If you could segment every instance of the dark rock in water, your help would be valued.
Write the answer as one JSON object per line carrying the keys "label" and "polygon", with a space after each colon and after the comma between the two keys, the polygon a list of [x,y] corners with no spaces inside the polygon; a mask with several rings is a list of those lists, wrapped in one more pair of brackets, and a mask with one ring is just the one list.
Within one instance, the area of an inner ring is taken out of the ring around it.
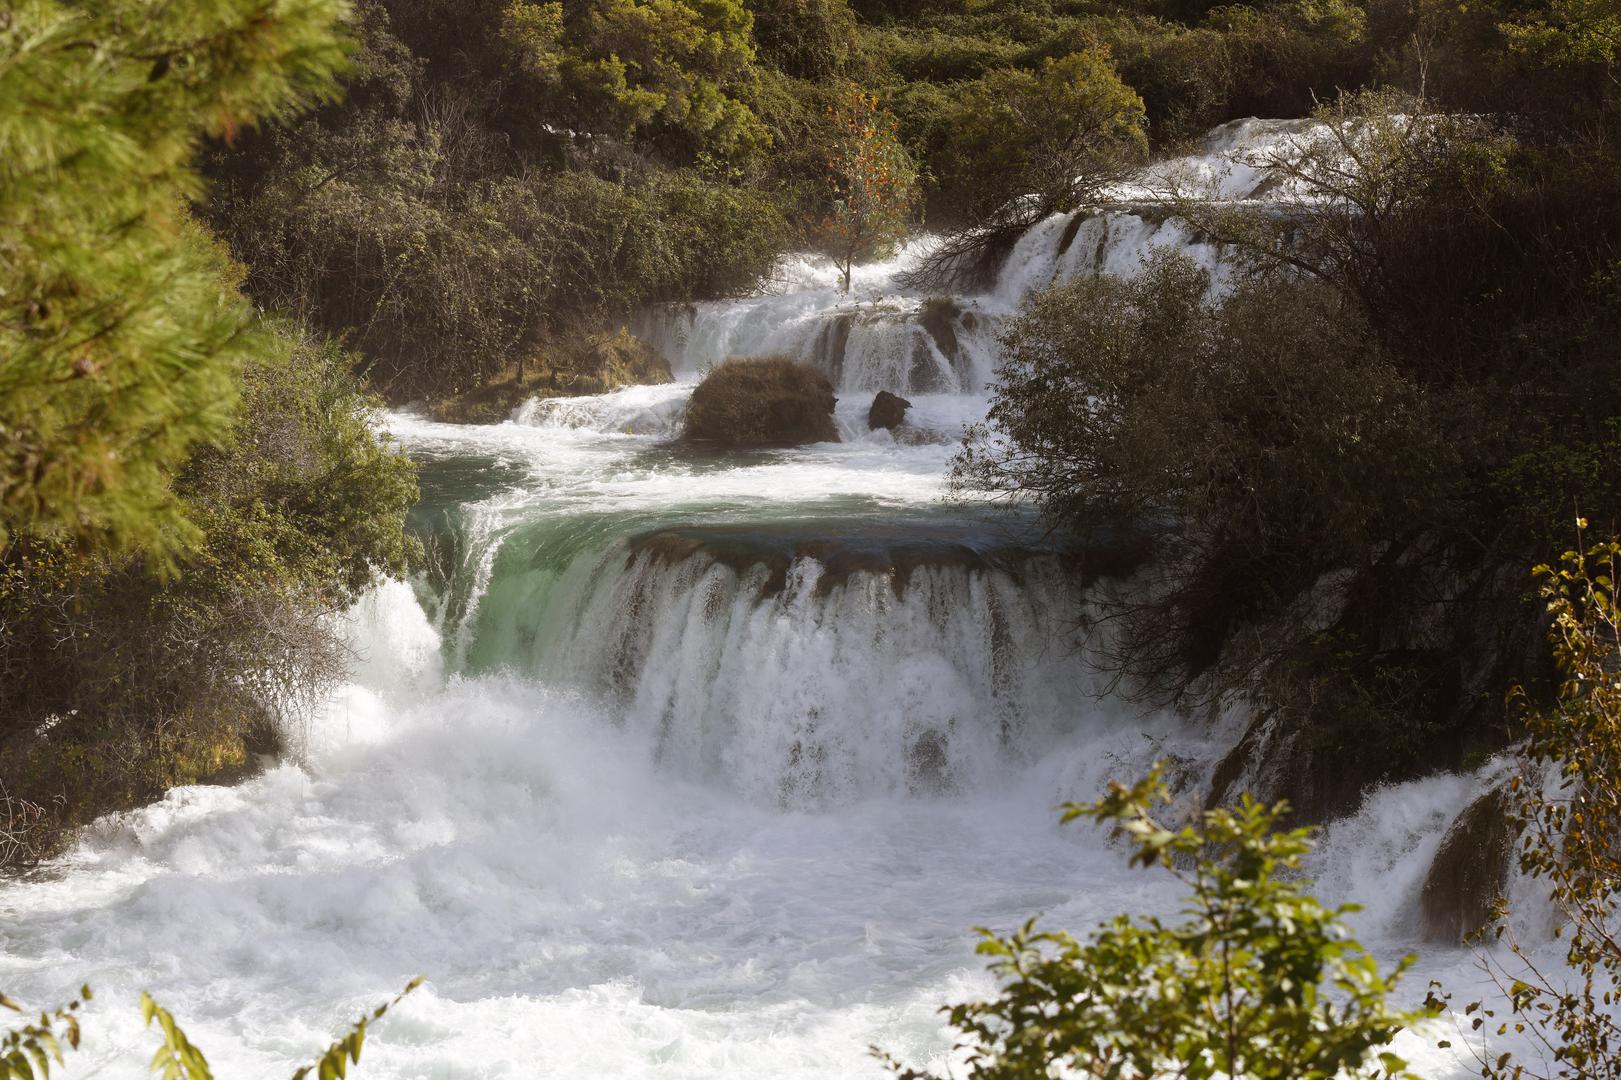
{"label": "dark rock in water", "polygon": [[953,299],[948,297],[932,297],[925,301],[919,313],[918,320],[927,333],[932,337],[944,356],[952,363],[956,363],[960,348],[956,330],[958,321],[963,313],[961,306]]}
{"label": "dark rock in water", "polygon": [[817,442],[837,442],[839,438],[833,415],[836,399],[828,378],[812,366],[783,358],[731,359],[710,371],[692,394],[688,408],[684,436],[687,440],[731,447],[785,447]]}
{"label": "dark rock in water", "polygon": [[884,390],[879,390],[869,410],[868,419],[869,429],[876,430],[882,428],[891,430],[903,422],[906,412],[911,406],[910,401]]}
{"label": "dark rock in water", "polygon": [[1232,804],[1246,791],[1264,802],[1288,801],[1291,810],[1287,823],[1292,827],[1321,824],[1353,812],[1361,799],[1366,777],[1344,764],[1344,754],[1318,744],[1319,732],[1268,709],[1252,721],[1242,738],[1217,766],[1213,773],[1206,802],[1207,808]]}
{"label": "dark rock in water", "polygon": [[1443,838],[1422,888],[1421,905],[1425,940],[1437,943],[1454,945],[1489,922],[1492,904],[1506,884],[1514,842],[1506,818],[1508,807],[1506,787],[1498,787],[1472,802],[1454,821]]}
{"label": "dark rock in water", "polygon": [[911,747],[908,763],[908,790],[915,795],[947,794],[953,789],[945,736],[938,732],[930,730],[920,734]]}

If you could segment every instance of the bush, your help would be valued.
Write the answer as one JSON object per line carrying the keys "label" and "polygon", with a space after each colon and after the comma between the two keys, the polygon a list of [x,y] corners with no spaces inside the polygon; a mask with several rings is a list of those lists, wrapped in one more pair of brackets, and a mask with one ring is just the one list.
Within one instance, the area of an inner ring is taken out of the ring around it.
{"label": "bush", "polygon": [[1162,253],[1136,279],[1081,278],[1036,295],[1003,332],[1004,353],[986,425],[972,430],[954,467],[953,484],[1033,500],[1054,525],[1078,533],[1131,523],[1160,537],[1167,590],[1128,617],[1130,666],[1179,686],[1182,675],[1207,663],[1234,621],[1279,611],[1324,570],[1361,558],[1374,539],[1405,534],[1435,512],[1451,452],[1434,428],[1426,395],[1395,372],[1363,321],[1333,290],[1284,277],[1252,279],[1220,303],[1207,300],[1209,277],[1183,257]]}
{"label": "bush", "polygon": [[755,38],[761,62],[793,78],[812,80],[827,79],[842,74],[860,49],[855,16],[847,0],[749,0]]}
{"label": "bush", "polygon": [[[1481,1076],[1494,1080],[1557,1077],[1561,1080],[1614,1080],[1621,1075],[1621,1023],[1614,1014],[1615,988],[1621,981],[1621,942],[1614,933],[1614,916],[1621,897],[1621,610],[1617,607],[1615,582],[1621,566],[1621,541],[1566,552],[1558,565],[1535,568],[1552,621],[1547,634],[1560,677],[1556,700],[1542,705],[1522,688],[1510,695],[1525,735],[1519,768],[1508,783],[1509,821],[1517,840],[1519,872],[1548,888],[1569,971],[1549,971],[1538,964],[1511,931],[1506,899],[1495,903],[1495,928],[1480,939],[1505,941],[1515,958],[1511,969],[1496,957],[1483,956],[1483,967],[1509,995],[1508,1015],[1498,1021],[1497,1010],[1469,1004],[1465,1015],[1480,1014],[1472,1029],[1494,1020],[1496,1035],[1527,1030],[1548,1054],[1540,1064],[1477,1050]],[[1579,542],[1586,522],[1578,519]]]}
{"label": "bush", "polygon": [[505,8],[504,34],[528,74],[540,84],[552,114],[573,128],[628,139],[644,138],[662,146],[684,163],[706,154],[743,166],[766,149],[765,131],[745,100],[753,77],[752,17],[741,0],[593,0],[570,4],[513,0]]}
{"label": "bush", "polygon": [[709,372],[694,391],[686,415],[684,439],[737,447],[783,447],[815,442],[838,441],[839,435],[832,416],[836,400],[827,377],[811,366],[782,358],[751,360],[731,359]]}
{"label": "bush", "polygon": [[[1094,521],[1150,521],[1169,513],[1198,542],[1231,541],[1262,556],[1305,549],[1330,562],[1357,551],[1396,517],[1411,514],[1445,451],[1432,444],[1424,395],[1397,375],[1356,313],[1328,289],[1282,278],[1253,279],[1224,300],[1208,301],[1209,277],[1183,256],[1157,254],[1137,278],[1084,277],[1035,295],[1007,328],[988,425],[973,432],[955,468],[957,484],[1033,497],[1056,523],[1081,530]],[[1287,327],[1275,316],[1289,311]]]}
{"label": "bush", "polygon": [[[1155,803],[1170,801],[1157,771],[1129,789],[1117,784],[1096,804],[1067,806],[1064,821],[1086,816],[1109,824],[1133,846],[1132,865],[1164,868],[1187,888],[1185,920],[1168,926],[1157,918],[1116,917],[1084,943],[1063,932],[1035,933],[1033,920],[1005,939],[983,930],[979,948],[1005,982],[998,998],[946,1009],[972,1076],[994,1080],[1043,1080],[1054,1075],[1135,1080],[1166,1076],[1219,1076],[1239,1080],[1297,1080],[1302,1077],[1415,1079],[1402,1059],[1382,1048],[1404,1027],[1429,1014],[1392,1011],[1386,1000],[1413,959],[1407,956],[1390,975],[1349,935],[1345,919],[1356,907],[1326,908],[1308,893],[1301,866],[1312,846],[1308,830],[1275,832],[1288,807],[1260,805],[1246,796],[1238,808],[1208,810],[1198,824],[1170,830],[1152,817]],[[936,1080],[890,1061],[901,1080]]]}
{"label": "bush", "polygon": [[195,454],[174,486],[202,539],[176,566],[178,577],[161,576],[140,559],[84,553],[48,536],[21,536],[0,557],[0,698],[9,704],[0,735],[0,784],[10,797],[37,809],[28,848],[9,853],[15,859],[47,855],[66,829],[160,795],[167,787],[241,770],[250,752],[277,749],[287,713],[324,693],[346,670],[345,655],[328,616],[348,606],[379,572],[402,572],[411,548],[403,529],[404,512],[416,499],[414,469],[404,457],[380,442],[371,427],[373,403],[356,389],[349,355],[284,325],[274,337],[284,360],[252,366],[245,374],[240,407],[226,443]]}
{"label": "bush", "polygon": [[216,207],[238,253],[252,268],[248,287],[269,304],[292,308],[364,354],[375,383],[392,397],[441,396],[469,390],[558,335],[587,333],[650,302],[718,296],[746,289],[771,269],[786,234],[786,222],[771,199],[743,189],[709,182],[690,172],[646,171],[622,183],[580,171],[464,180],[441,172],[443,133],[380,118],[348,125],[333,158],[302,164],[295,158],[278,164],[261,190]]}

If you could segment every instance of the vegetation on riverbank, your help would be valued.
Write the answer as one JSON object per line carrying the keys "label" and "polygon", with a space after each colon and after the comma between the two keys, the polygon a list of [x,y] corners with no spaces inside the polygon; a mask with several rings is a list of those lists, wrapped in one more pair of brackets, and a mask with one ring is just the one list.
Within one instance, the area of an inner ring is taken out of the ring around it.
{"label": "vegetation on riverbank", "polygon": [[267,18],[255,3],[224,2],[199,12],[114,2],[92,12],[43,0],[6,13],[0,30],[0,320],[0,440],[7,460],[0,482],[0,866],[29,862],[54,852],[71,829],[105,812],[156,798],[171,785],[239,774],[255,751],[277,749],[288,716],[321,696],[346,663],[330,620],[381,572],[400,572],[410,552],[402,517],[417,495],[412,466],[374,433],[372,400],[355,377],[356,358],[294,323],[257,314],[240,291],[242,271],[190,216],[185,202],[201,191],[192,160],[204,134],[225,138],[331,92],[340,57],[338,3],[295,3]]}
{"label": "vegetation on riverbank", "polygon": [[834,0],[582,0],[578,2],[359,0],[350,24],[359,46],[344,77],[345,95],[288,128],[251,134],[211,149],[206,166],[216,185],[205,215],[250,270],[246,288],[263,306],[292,310],[363,354],[372,386],[395,401],[456,398],[501,381],[540,346],[613,329],[644,303],[724,297],[757,284],[784,249],[811,246],[847,262],[883,252],[910,224],[963,229],[974,251],[993,246],[1036,216],[1081,205],[1120,170],[1236,114],[1300,114],[1321,94],[1371,78],[1368,56],[1399,49],[1404,29],[1392,25],[1373,40],[1360,6],[1286,3],[1214,10],[1168,8],[1154,0],[1115,5],[1074,0],[943,0],[902,6]]}
{"label": "vegetation on riverbank", "polygon": [[[1257,709],[1250,731],[1215,773],[1214,802],[1258,786],[1315,822],[1353,811],[1369,784],[1460,765],[1515,738],[1502,690],[1518,680],[1545,697],[1553,688],[1523,570],[1565,544],[1578,512],[1609,530],[1621,519],[1621,337],[1615,280],[1621,257],[1616,62],[1590,12],[1431,12],[1408,44],[1366,57],[1384,88],[1336,97],[1314,111],[1321,124],[1262,156],[1274,201],[1266,208],[1208,201],[1192,186],[1176,208],[1202,237],[1225,244],[1231,293],[1212,304],[1194,268],[1163,260],[1138,282],[1078,281],[1034,298],[1011,327],[990,425],[971,441],[957,474],[965,487],[1031,496],[1065,529],[1128,520],[1160,541],[1163,573],[1114,613],[1120,664],[1148,694],[1196,705],[1241,690]],[[1368,7],[1359,50],[1374,45],[1377,9]],[[1419,68],[1403,72],[1403,50],[1418,50]]]}

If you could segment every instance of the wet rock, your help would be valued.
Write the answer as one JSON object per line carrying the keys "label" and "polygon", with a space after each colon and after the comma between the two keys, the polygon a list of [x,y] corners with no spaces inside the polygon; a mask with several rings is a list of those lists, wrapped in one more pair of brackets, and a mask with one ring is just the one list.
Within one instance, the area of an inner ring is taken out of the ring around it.
{"label": "wet rock", "polygon": [[892,430],[903,422],[906,412],[911,406],[910,401],[884,390],[879,390],[869,410],[868,421],[870,430],[885,429]]}
{"label": "wet rock", "polygon": [[951,779],[946,737],[937,731],[929,730],[921,733],[912,744],[908,757],[908,790],[915,795],[936,795],[949,793],[954,787]]}
{"label": "wet rock", "polygon": [[815,590],[820,596],[846,583],[855,573],[888,576],[897,597],[903,596],[917,571],[934,568],[957,568],[972,572],[999,571],[1020,579],[1035,560],[1052,560],[1080,584],[1128,577],[1146,561],[1150,551],[1136,534],[1100,534],[1081,546],[1071,539],[1037,532],[1021,539],[1002,529],[986,529],[982,522],[932,522],[924,529],[911,522],[858,522],[845,519],[810,519],[752,525],[698,524],[669,527],[630,538],[627,558],[649,557],[672,568],[698,557],[729,567],[741,575],[762,569],[761,593],[775,596],[787,587],[790,567],[798,560],[813,559],[822,566]]}
{"label": "wet rock", "polygon": [[1492,904],[1505,887],[1514,843],[1506,818],[1508,807],[1506,788],[1498,787],[1472,802],[1451,824],[1432,862],[1421,893],[1421,908],[1425,940],[1436,943],[1457,944],[1489,922]]}
{"label": "wet rock", "polygon": [[925,301],[919,313],[918,320],[948,361],[954,365],[958,359],[960,348],[957,333],[957,326],[964,309],[951,297],[932,297]]}
{"label": "wet rock", "polygon": [[833,414],[836,399],[829,379],[813,366],[782,358],[728,360],[711,371],[693,392],[686,416],[685,439],[731,447],[782,447],[839,440]]}

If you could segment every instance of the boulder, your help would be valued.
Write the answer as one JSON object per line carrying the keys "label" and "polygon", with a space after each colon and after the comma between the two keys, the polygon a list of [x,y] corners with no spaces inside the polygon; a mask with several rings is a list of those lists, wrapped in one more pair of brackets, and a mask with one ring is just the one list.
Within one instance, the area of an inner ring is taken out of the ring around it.
{"label": "boulder", "polygon": [[882,428],[891,430],[903,422],[906,412],[911,406],[910,401],[884,390],[879,390],[869,410],[868,419],[869,429],[876,430]]}
{"label": "boulder", "polygon": [[1500,786],[1473,801],[1454,821],[1443,838],[1424,883],[1420,899],[1425,940],[1448,945],[1456,945],[1489,922],[1493,903],[1506,884],[1513,847],[1513,838],[1506,819],[1508,809],[1506,788]]}
{"label": "boulder", "polygon": [[840,439],[832,414],[836,401],[830,381],[815,367],[784,358],[731,359],[712,369],[694,391],[688,407],[683,438],[689,441],[732,447],[785,447]]}

